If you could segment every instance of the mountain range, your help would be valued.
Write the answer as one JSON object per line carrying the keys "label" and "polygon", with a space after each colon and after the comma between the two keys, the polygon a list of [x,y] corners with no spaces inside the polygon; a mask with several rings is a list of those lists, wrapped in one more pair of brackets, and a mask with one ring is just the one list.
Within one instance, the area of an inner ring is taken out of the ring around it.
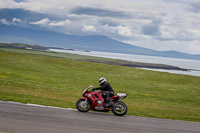
{"label": "mountain range", "polygon": [[117,53],[134,54],[142,55],[155,56],[167,57],[178,58],[193,59],[200,60],[200,55],[194,55],[186,53],[184,53],[176,51],[158,51],[150,49],[140,47],[121,42],[101,35],[87,35],[83,36],[77,35],[72,35],[54,32],[52,31],[44,31],[28,28],[16,27],[18,26],[10,25],[0,24],[0,43],[24,43],[34,45],[38,45],[48,47],[55,47],[69,49],[75,49],[92,51],[109,52]]}

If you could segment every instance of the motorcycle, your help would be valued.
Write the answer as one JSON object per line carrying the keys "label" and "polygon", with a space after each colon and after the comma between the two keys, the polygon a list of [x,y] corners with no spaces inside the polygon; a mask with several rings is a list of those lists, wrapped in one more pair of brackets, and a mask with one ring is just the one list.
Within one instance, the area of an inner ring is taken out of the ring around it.
{"label": "motorcycle", "polygon": [[76,108],[81,112],[88,112],[90,109],[94,111],[98,111],[107,112],[111,110],[112,110],[113,113],[118,116],[122,116],[126,114],[128,109],[126,104],[123,102],[118,100],[120,100],[126,98],[128,94],[120,93],[118,93],[114,96],[110,97],[110,98],[113,103],[114,104],[110,107],[107,107],[104,98],[102,96],[102,91],[94,91],[88,90],[93,88],[93,86],[89,86],[88,88],[83,91],[82,95],[83,97],[79,99],[76,103]]}

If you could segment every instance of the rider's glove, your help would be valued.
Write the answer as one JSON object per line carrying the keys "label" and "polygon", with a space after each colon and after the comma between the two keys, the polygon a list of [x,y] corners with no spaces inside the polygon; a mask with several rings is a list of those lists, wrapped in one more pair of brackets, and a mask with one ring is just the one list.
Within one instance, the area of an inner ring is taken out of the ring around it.
{"label": "rider's glove", "polygon": [[90,91],[95,91],[97,89],[94,88]]}

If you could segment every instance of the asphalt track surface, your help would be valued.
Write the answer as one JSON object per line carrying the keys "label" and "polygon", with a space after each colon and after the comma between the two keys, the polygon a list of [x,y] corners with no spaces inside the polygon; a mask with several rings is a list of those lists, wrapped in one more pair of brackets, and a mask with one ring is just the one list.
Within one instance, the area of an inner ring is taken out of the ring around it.
{"label": "asphalt track surface", "polygon": [[200,133],[200,122],[192,122],[172,120],[159,119],[153,118],[137,117],[125,115],[126,116],[121,117],[106,113],[92,112],[82,113],[75,110],[66,109],[49,107],[35,106],[30,105],[7,102],[0,101],[0,131],[11,133]]}

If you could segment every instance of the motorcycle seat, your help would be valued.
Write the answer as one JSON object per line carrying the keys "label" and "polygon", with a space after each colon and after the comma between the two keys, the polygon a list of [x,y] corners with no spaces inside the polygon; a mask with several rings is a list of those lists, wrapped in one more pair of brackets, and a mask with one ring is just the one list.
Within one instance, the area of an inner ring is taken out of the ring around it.
{"label": "motorcycle seat", "polygon": [[118,96],[119,95],[115,95],[110,97],[112,99],[116,99]]}

